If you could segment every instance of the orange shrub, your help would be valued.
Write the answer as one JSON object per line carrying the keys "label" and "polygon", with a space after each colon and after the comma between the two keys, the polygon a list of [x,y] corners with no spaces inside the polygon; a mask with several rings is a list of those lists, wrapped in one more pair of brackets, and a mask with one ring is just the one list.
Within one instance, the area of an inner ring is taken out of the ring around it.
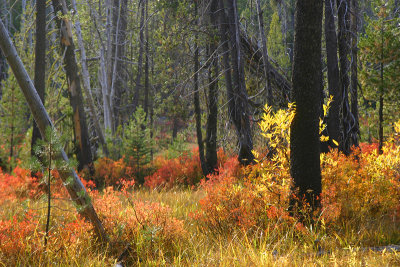
{"label": "orange shrub", "polygon": [[185,237],[186,233],[183,222],[173,217],[171,209],[167,206],[159,203],[143,202],[133,200],[133,195],[127,190],[132,186],[122,180],[123,188],[121,191],[116,191],[111,187],[107,187],[101,194],[97,191],[92,191],[91,194],[93,198],[94,205],[105,228],[108,233],[118,249],[122,250],[127,243],[131,243],[150,242],[142,245],[152,245],[161,244],[167,249],[173,247],[174,242]]}
{"label": "orange shrub", "polygon": [[145,185],[153,189],[161,187],[166,188],[170,188],[176,185],[181,185],[188,186],[197,184],[203,176],[200,164],[198,153],[198,147],[189,154],[187,153],[177,158],[171,159],[167,159],[161,156],[157,157],[154,161],[153,164],[157,170],[155,173],[149,176],[145,177]]}
{"label": "orange shrub", "polygon": [[335,151],[322,156],[322,169],[323,185],[322,202],[324,210],[323,215],[327,221],[334,221],[341,218],[345,219],[351,217],[357,216],[360,218],[365,218],[390,217],[394,220],[399,221],[399,217],[400,205],[400,147],[394,147],[391,143],[383,147],[384,154],[378,155],[374,145],[370,146],[363,146],[363,150],[356,149],[351,156],[347,157]]}
{"label": "orange shrub", "polygon": [[115,161],[109,158],[104,157],[97,160],[94,165],[95,167],[95,172],[94,176],[95,184],[101,188],[111,186],[117,186],[121,179],[130,181],[135,179],[135,173],[132,167],[129,166],[125,163],[124,158],[118,159],[120,160]]}

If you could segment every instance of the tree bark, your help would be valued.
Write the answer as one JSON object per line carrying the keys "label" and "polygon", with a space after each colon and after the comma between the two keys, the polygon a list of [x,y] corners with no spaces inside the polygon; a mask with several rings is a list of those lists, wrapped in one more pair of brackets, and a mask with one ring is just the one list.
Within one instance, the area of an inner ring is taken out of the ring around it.
{"label": "tree bark", "polygon": [[140,90],[141,86],[141,79],[143,71],[143,60],[144,40],[144,26],[145,8],[144,1],[147,1],[145,0],[140,0],[139,3],[140,8],[141,12],[140,20],[139,41],[138,63],[138,68],[136,78],[136,83],[135,90],[133,107],[135,111],[139,103]]}
{"label": "tree bark", "polygon": [[[196,130],[197,140],[199,151],[200,164],[204,175],[207,176],[209,172],[205,161],[204,150],[204,144],[202,135],[201,122],[201,112],[199,96],[200,95],[199,90],[199,73],[200,69],[199,58],[199,50],[197,42],[198,42],[198,35],[199,34],[195,33],[194,50],[195,48],[194,55],[194,82],[193,80],[194,86],[194,106],[196,125]],[[195,15],[197,18],[198,13],[197,6],[197,2],[195,2]],[[197,23],[196,24],[197,26],[198,20],[196,19]]]}
{"label": "tree bark", "polygon": [[[340,82],[338,61],[337,52],[337,39],[334,15],[335,0],[325,0],[325,35],[326,43],[328,87],[329,95],[333,97],[333,100],[330,107],[327,125],[328,132],[330,139],[339,142],[340,138],[340,119],[341,99],[342,99],[340,87]],[[329,142],[332,147],[337,147],[333,142]]]}
{"label": "tree bark", "polygon": [[[79,171],[85,168],[92,170],[93,161],[88,131],[83,103],[83,98],[81,89],[80,78],[78,72],[78,68],[75,55],[75,47],[72,36],[72,23],[66,18],[61,19],[56,16],[56,20],[61,36],[61,42],[60,42],[62,54],[65,50],[64,61],[68,85],[70,103],[73,110],[73,117],[75,152],[77,156],[78,164],[78,171]],[[67,8],[64,0],[52,0],[54,11],[57,15],[58,11],[65,16],[67,13]]]}
{"label": "tree bark", "polygon": [[[45,88],[45,81],[46,59],[46,0],[36,0],[36,33],[35,56],[35,66],[34,85],[38,93],[43,104],[44,102]],[[36,155],[34,150],[37,140],[40,139],[40,132],[37,126],[35,121],[33,121],[33,127],[31,145],[31,156]]]}
{"label": "tree bark", "polygon": [[[54,127],[46,111],[34,86],[21,61],[2,21],[0,19],[0,47],[4,54],[18,82],[40,131],[43,138],[45,138],[45,132],[46,128],[51,127],[54,131]],[[104,228],[95,211],[88,195],[84,187],[76,173],[71,167],[63,170],[59,170],[59,173],[70,196],[77,206],[79,214],[93,225],[95,231],[99,239],[103,241],[108,241],[108,238]],[[66,162],[68,162],[68,157],[62,149],[57,157],[60,158]],[[72,177],[72,181],[70,181],[70,177]]]}
{"label": "tree bark", "polygon": [[231,118],[236,128],[239,144],[239,151],[238,156],[239,162],[243,165],[247,165],[253,163],[254,159],[254,156],[252,152],[253,146],[250,124],[250,120],[248,104],[248,98],[246,88],[244,73],[244,65],[241,53],[240,40],[240,34],[237,9],[237,4],[236,0],[225,1],[227,12],[227,20],[229,27],[229,40],[231,47],[231,60],[233,75],[233,99],[228,100],[234,102],[234,109]]}
{"label": "tree bark", "polygon": [[351,129],[351,145],[358,147],[359,143],[358,137],[359,137],[359,128],[358,97],[358,43],[357,39],[358,35],[358,17],[359,13],[358,8],[358,0],[351,0],[351,34],[352,38],[351,49],[351,83],[350,87],[351,103],[351,112],[353,119],[354,117],[354,122]]}
{"label": "tree bark", "polygon": [[[80,55],[82,72],[83,86],[85,93],[88,105],[89,105],[90,113],[97,134],[99,138],[100,143],[102,146],[105,156],[108,156],[108,151],[104,135],[100,125],[95,106],[93,96],[91,90],[90,80],[90,76],[86,60],[86,53],[83,41],[81,30],[80,21],[79,22],[79,15],[76,19],[75,26],[76,33]],[[71,0],[71,4],[77,15],[78,15],[78,12],[75,0]]]}
{"label": "tree bark", "polygon": [[260,0],[256,0],[257,11],[258,17],[259,27],[259,31],[261,40],[262,48],[262,55],[264,68],[263,68],[266,81],[265,87],[267,94],[267,102],[269,106],[272,106],[273,102],[272,88],[270,82],[268,66],[269,66],[268,61],[268,56],[267,43],[266,36],[264,30],[263,16],[263,12],[261,8]]}
{"label": "tree bark", "polygon": [[[208,104],[208,112],[206,132],[206,161],[207,169],[209,173],[214,172],[218,166],[217,165],[218,161],[217,154],[217,134],[218,104],[218,78],[219,74],[218,59],[218,55],[217,46],[214,39],[214,35],[212,35],[209,47],[209,51],[211,59],[211,63],[209,69],[209,81]],[[210,18],[212,29],[217,32],[218,28],[217,11],[218,13],[218,0],[211,0],[210,9]]]}
{"label": "tree bark", "polygon": [[318,0],[297,0],[296,4],[295,27],[294,56],[292,83],[292,99],[296,105],[296,112],[291,125],[290,140],[290,171],[293,178],[296,197],[292,198],[290,205],[292,211],[296,211],[296,205],[301,205],[303,200],[310,204],[313,211],[320,206],[320,201],[319,196],[322,190],[321,181],[320,158],[319,124],[320,106],[320,77],[322,71],[321,60],[322,15],[323,11],[322,1]]}
{"label": "tree bark", "polygon": [[148,0],[145,0],[145,17],[146,21],[145,26],[145,60],[144,73],[145,75],[144,80],[145,78],[144,89],[145,96],[144,103],[144,111],[146,115],[146,119],[148,118],[149,102],[150,85],[149,82],[149,35],[148,24],[149,26],[148,17]]}
{"label": "tree bark", "polygon": [[350,134],[352,122],[352,115],[350,111],[349,101],[349,97],[348,97],[350,80],[348,75],[350,68],[349,60],[350,50],[350,9],[349,0],[337,0],[338,18],[338,30],[339,28],[338,37],[339,54],[340,68],[340,87],[342,99],[341,102],[341,109],[340,113],[341,125],[341,137],[339,145],[339,148],[344,154],[349,155],[351,146],[350,139]]}

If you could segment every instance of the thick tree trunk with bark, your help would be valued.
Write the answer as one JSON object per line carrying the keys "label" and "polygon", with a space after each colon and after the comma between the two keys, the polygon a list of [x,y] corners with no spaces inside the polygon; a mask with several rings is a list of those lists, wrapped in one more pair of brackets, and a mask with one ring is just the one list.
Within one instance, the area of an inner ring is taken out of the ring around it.
{"label": "thick tree trunk with bark", "polygon": [[[43,103],[44,103],[45,87],[45,80],[46,58],[46,0],[36,0],[36,33],[35,56],[35,66],[34,85]],[[39,129],[37,126],[35,121],[33,121],[33,128],[31,144],[31,155],[36,155],[34,150],[37,140],[41,138]]]}
{"label": "thick tree trunk with bark", "polygon": [[[208,112],[206,134],[206,160],[207,168],[209,173],[214,172],[218,166],[217,165],[217,134],[218,102],[218,78],[219,74],[217,45],[212,35],[210,42],[209,49],[209,57],[211,57],[211,62],[208,73],[209,77],[208,107],[209,108]],[[210,20],[212,28],[216,33],[218,30],[218,22],[217,18],[218,6],[218,0],[211,0],[210,7]]]}
{"label": "thick tree trunk with bark", "polygon": [[[80,78],[78,72],[78,68],[75,55],[75,47],[72,36],[72,23],[66,18],[62,18],[56,17],[57,24],[60,31],[61,43],[61,50],[64,55],[64,61],[68,86],[70,102],[73,112],[73,117],[75,152],[77,156],[78,164],[78,169],[79,171],[85,168],[93,169],[93,161],[89,138],[88,130],[83,103],[83,98],[81,89]],[[64,15],[67,15],[67,8],[64,0],[52,0],[54,10],[56,14],[59,12]]]}
{"label": "thick tree trunk with bark", "polygon": [[359,139],[358,141],[359,134],[359,129],[358,98],[358,41],[357,36],[358,38],[358,14],[359,16],[358,0],[351,0],[351,35],[352,39],[351,46],[351,82],[350,86],[351,104],[351,113],[354,119],[354,122],[351,129],[351,146],[359,146]]}
{"label": "thick tree trunk with bark", "polygon": [[244,72],[244,62],[241,54],[240,37],[240,32],[238,19],[237,4],[236,0],[224,1],[227,13],[227,17],[226,21],[229,26],[228,36],[231,47],[231,60],[233,84],[233,99],[229,99],[228,101],[234,101],[234,106],[233,113],[230,114],[238,135],[239,149],[238,158],[241,164],[246,165],[251,164],[254,160],[254,156],[252,152],[253,146],[250,124],[250,118],[248,104],[248,98],[245,81]]}
{"label": "thick tree trunk with bark", "polygon": [[322,1],[318,0],[297,0],[296,5],[294,53],[294,58],[292,82],[292,99],[296,105],[296,113],[291,125],[290,142],[290,163],[291,161],[290,171],[293,178],[296,198],[292,198],[291,203],[292,212],[296,210],[296,204],[301,204],[302,199],[308,202],[313,210],[319,207],[320,203],[319,196],[321,192],[320,148],[319,131],[320,101],[320,77],[322,70],[321,55],[322,16],[323,10]]}
{"label": "thick tree trunk with bark", "polygon": [[[42,137],[45,137],[46,128],[51,127],[54,131],[54,127],[36,90],[19,57],[3,24],[0,19],[0,47],[4,54],[19,84],[32,113],[33,116],[40,130]],[[103,241],[108,241],[108,238],[104,228],[96,213],[90,200],[90,198],[75,171],[71,168],[60,170],[59,171],[60,176],[71,198],[77,206],[79,214],[93,225],[95,231],[99,239]],[[68,162],[68,158],[65,152],[62,150],[56,157]]]}
{"label": "thick tree trunk with bark", "polygon": [[[339,142],[340,138],[340,114],[342,95],[341,97],[340,83],[339,70],[337,52],[337,39],[334,15],[335,0],[325,0],[325,35],[326,43],[328,87],[329,95],[333,97],[333,100],[330,107],[327,125],[328,132],[330,139]],[[330,142],[331,147],[335,147],[335,143]]]}
{"label": "thick tree trunk with bark", "polygon": [[[195,33],[194,50],[195,48],[194,55],[194,82],[193,80],[194,86],[194,106],[196,125],[196,129],[197,141],[199,149],[200,164],[204,175],[207,176],[209,172],[205,161],[204,150],[204,144],[202,135],[201,118],[201,112],[199,94],[200,96],[199,87],[199,73],[200,69],[199,56],[199,50],[197,42],[198,42],[198,35],[199,34]],[[195,2],[195,16],[198,16],[198,10],[197,2]],[[196,25],[198,24],[198,20],[196,20]]]}
{"label": "thick tree trunk with bark", "polygon": [[339,51],[340,73],[340,87],[342,99],[341,102],[341,110],[340,114],[341,124],[341,137],[339,145],[339,149],[345,154],[348,155],[350,152],[351,143],[350,136],[351,126],[353,122],[352,115],[350,111],[349,100],[348,93],[349,95],[349,87],[350,83],[349,76],[350,66],[349,62],[350,48],[350,9],[349,0],[337,0],[338,18],[338,41]]}

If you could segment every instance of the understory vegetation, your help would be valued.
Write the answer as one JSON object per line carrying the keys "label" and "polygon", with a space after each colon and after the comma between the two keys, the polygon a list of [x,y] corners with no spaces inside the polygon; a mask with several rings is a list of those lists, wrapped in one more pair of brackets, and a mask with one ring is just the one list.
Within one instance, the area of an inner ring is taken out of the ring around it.
{"label": "understory vegetation", "polygon": [[[29,169],[17,166],[11,173],[1,172],[0,177],[0,250],[0,261],[4,266],[17,265],[66,265],[105,266],[121,261],[128,265],[207,265],[270,266],[313,265],[392,266],[400,264],[400,253],[378,247],[400,243],[400,163],[399,124],[395,124],[397,131],[385,145],[382,154],[378,155],[377,144],[362,143],[349,158],[336,150],[321,155],[323,183],[323,192],[321,196],[322,209],[313,215],[313,223],[301,222],[288,213],[291,183],[287,142],[291,113],[290,109],[272,114],[267,112],[260,124],[264,135],[270,146],[257,155],[256,164],[243,168],[236,159],[219,150],[219,169],[207,178],[201,177],[201,170],[196,151],[186,152],[175,158],[160,154],[145,167],[152,173],[144,178],[144,184],[137,183],[133,165],[123,159],[116,161],[106,158],[99,158],[95,165],[95,174],[81,173],[81,179],[90,194],[94,206],[110,238],[107,244],[97,242],[90,225],[79,217],[63,186],[56,170],[52,170],[52,212],[48,243],[44,245],[46,217],[47,186],[39,173],[33,178]],[[306,203],[300,211],[309,212]],[[278,124],[279,120],[289,122],[285,124]]]}

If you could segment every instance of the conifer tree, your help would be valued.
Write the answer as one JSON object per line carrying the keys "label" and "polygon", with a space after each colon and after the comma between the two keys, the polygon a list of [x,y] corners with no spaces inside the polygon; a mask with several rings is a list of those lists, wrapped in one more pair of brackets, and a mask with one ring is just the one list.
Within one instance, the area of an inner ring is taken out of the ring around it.
{"label": "conifer tree", "polygon": [[281,28],[281,24],[279,18],[278,12],[275,12],[272,17],[270,28],[268,36],[267,46],[269,55],[282,69],[288,72],[290,67],[290,60],[288,55],[285,50],[283,36]]}

